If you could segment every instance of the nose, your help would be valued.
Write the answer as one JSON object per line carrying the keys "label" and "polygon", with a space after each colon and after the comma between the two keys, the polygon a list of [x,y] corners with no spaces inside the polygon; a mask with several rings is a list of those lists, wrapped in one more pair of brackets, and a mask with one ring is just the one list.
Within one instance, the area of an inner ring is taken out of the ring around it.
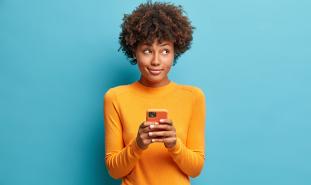
{"label": "nose", "polygon": [[155,53],[153,59],[152,57],[151,65],[156,66],[160,65],[159,54],[157,53]]}

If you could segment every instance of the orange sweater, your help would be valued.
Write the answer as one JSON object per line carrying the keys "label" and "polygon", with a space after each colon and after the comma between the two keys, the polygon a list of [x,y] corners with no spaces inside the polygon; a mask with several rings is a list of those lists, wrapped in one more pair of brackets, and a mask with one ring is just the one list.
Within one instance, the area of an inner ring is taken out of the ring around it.
{"label": "orange sweater", "polygon": [[[122,185],[190,185],[190,180],[189,176],[195,177],[199,175],[203,167],[205,158],[204,151],[205,110],[205,97],[203,93],[199,88],[191,86],[177,84],[171,81],[165,86],[155,88],[144,86],[137,81],[131,84],[119,86],[109,89],[104,96],[105,148],[105,161],[109,174],[114,178],[122,178]],[[168,110],[168,118],[172,120],[176,130],[177,143],[172,149],[166,149],[163,143],[151,143],[146,150],[141,150],[136,143],[136,138],[139,126],[146,118],[146,110],[149,108],[164,108]]]}

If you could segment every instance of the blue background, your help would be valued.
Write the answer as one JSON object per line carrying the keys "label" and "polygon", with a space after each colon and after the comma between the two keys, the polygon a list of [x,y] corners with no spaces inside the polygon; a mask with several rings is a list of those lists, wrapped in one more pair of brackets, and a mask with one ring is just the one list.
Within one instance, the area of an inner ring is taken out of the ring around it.
{"label": "blue background", "polygon": [[[311,147],[310,143],[311,87],[311,0],[219,0],[195,1],[177,0],[172,2],[182,5],[196,28],[192,48],[179,59],[177,65],[172,68],[170,79],[178,83],[191,84],[202,88],[206,95],[207,114],[206,135],[206,163],[200,176],[191,180],[193,185],[207,184],[214,185],[304,185],[311,184]],[[119,47],[118,40],[123,13],[129,13],[142,1],[66,0],[0,0],[0,185],[66,185],[105,184],[118,185],[120,181],[113,180],[107,173],[104,162],[103,96],[107,89],[113,86],[130,83],[138,79],[139,73],[136,66],[130,65],[123,54],[117,51]]]}

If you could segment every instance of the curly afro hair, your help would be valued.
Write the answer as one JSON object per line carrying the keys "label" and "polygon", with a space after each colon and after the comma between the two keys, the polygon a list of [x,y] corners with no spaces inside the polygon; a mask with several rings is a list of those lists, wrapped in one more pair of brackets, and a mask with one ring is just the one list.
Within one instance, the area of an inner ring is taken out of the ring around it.
{"label": "curly afro hair", "polygon": [[188,50],[191,46],[192,37],[193,29],[195,29],[191,24],[187,16],[183,15],[184,11],[180,5],[178,6],[170,3],[156,2],[149,2],[140,4],[131,14],[125,14],[123,18],[123,22],[121,25],[122,30],[119,36],[120,50],[121,48],[124,53],[130,60],[131,64],[138,64],[133,54],[135,50],[139,43],[144,42],[152,44],[157,38],[159,42],[166,40],[172,41],[174,44],[175,55],[174,66],[176,63],[176,59],[183,53]]}

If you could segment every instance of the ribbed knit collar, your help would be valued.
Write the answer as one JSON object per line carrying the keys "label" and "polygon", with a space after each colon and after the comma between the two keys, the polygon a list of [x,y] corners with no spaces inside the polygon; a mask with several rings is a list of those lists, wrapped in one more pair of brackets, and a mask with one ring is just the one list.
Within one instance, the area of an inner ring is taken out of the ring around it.
{"label": "ribbed knit collar", "polygon": [[176,85],[176,83],[172,81],[171,81],[167,84],[163,86],[157,87],[149,87],[142,84],[138,81],[132,83],[132,85],[137,92],[143,96],[156,96],[154,95],[160,96],[164,95],[169,92],[173,90]]}

